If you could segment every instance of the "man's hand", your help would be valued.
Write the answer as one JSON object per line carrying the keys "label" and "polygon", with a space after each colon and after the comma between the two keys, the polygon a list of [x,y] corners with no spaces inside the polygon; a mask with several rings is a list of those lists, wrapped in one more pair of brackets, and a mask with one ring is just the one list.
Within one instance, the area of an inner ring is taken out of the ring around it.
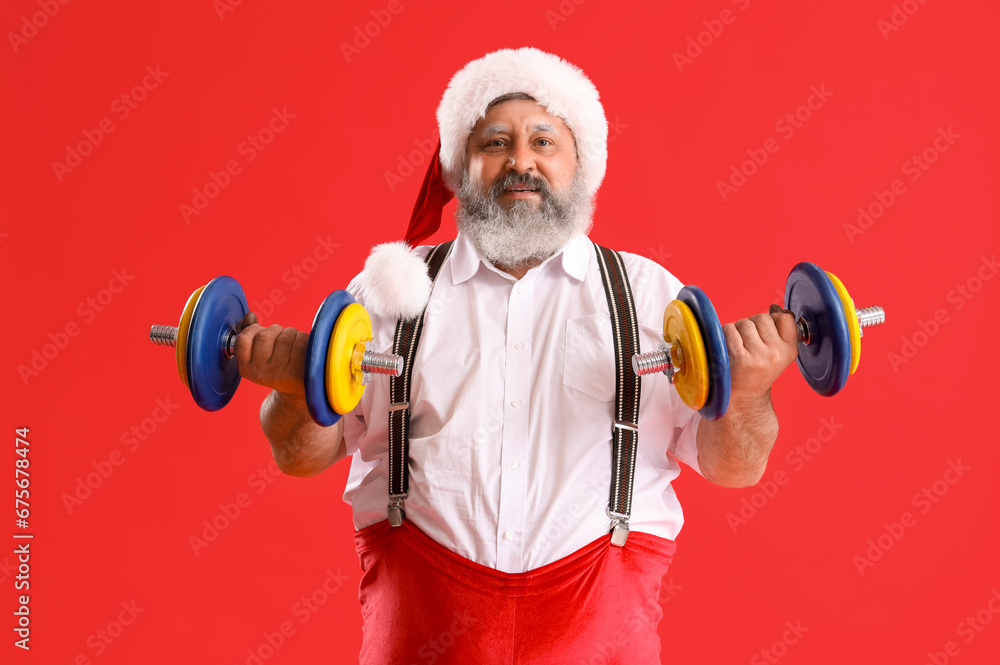
{"label": "man's hand", "polygon": [[308,334],[295,329],[274,325],[265,328],[259,325],[255,314],[250,311],[237,326],[238,337],[236,341],[235,350],[240,375],[250,381],[288,395],[305,396],[304,380]]}
{"label": "man's hand", "polygon": [[697,432],[698,460],[703,475],[714,483],[729,487],[742,487],[756,484],[763,475],[769,455],[778,434],[778,422],[770,400],[770,386],[797,356],[797,329],[794,315],[773,304],[768,313],[755,315],[723,326],[731,368],[732,389],[729,407],[725,415],[717,421],[702,421]]}
{"label": "man's hand", "polygon": [[329,427],[321,427],[312,421],[307,410],[304,382],[308,334],[295,329],[272,325],[266,328],[260,326],[254,313],[250,311],[236,327],[238,334],[235,350],[240,375],[248,380],[273,390],[262,405],[260,418],[262,428],[271,445],[273,456],[280,470],[286,474],[303,477],[315,475],[346,456],[346,443],[343,437],[343,419]]}
{"label": "man's hand", "polygon": [[773,304],[768,313],[763,313],[722,326],[729,353],[732,383],[730,403],[738,410],[760,401],[768,392],[774,381],[796,359],[798,338],[795,318],[793,314]]}

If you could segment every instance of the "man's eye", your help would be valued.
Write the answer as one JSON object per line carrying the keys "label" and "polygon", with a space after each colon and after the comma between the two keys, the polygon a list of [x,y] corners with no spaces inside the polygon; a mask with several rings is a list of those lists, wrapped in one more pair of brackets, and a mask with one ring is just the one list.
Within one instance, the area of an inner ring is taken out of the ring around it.
{"label": "man's eye", "polygon": [[552,145],[551,141],[547,139],[540,139],[536,142],[544,147],[546,147]]}
{"label": "man's eye", "polygon": [[504,144],[503,140],[498,139],[494,139],[487,142],[486,146],[489,147],[500,147],[504,145]]}

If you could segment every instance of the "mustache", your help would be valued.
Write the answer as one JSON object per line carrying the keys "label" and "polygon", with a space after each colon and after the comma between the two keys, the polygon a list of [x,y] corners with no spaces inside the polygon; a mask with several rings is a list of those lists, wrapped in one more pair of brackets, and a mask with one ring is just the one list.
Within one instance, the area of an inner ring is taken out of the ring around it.
{"label": "mustache", "polygon": [[551,191],[548,185],[542,180],[526,172],[527,173],[508,173],[500,178],[490,187],[489,194],[496,201],[505,190],[515,187],[523,187],[537,190],[542,197],[546,199],[551,196]]}

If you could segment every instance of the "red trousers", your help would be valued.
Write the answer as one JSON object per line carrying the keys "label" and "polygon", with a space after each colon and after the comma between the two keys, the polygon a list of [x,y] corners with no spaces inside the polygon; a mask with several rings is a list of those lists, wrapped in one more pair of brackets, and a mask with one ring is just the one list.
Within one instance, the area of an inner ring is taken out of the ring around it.
{"label": "red trousers", "polygon": [[361,665],[514,665],[659,665],[660,644],[657,627],[663,613],[659,604],[660,585],[675,552],[674,541],[632,531],[624,547],[611,546],[609,534],[564,558],[529,572],[513,574],[500,572],[466,559],[444,548],[407,521],[395,529],[385,520],[356,532],[355,539],[363,574],[360,585],[363,626]]}

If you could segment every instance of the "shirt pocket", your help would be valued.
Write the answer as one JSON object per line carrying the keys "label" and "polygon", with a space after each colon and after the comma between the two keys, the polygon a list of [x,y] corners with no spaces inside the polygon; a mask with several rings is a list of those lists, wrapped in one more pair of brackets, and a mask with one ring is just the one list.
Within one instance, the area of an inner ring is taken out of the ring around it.
{"label": "shirt pocket", "polygon": [[564,365],[564,385],[584,393],[602,402],[610,402],[614,400],[616,392],[616,369],[610,318],[605,314],[596,314],[591,316],[567,320],[565,328]]}
{"label": "shirt pocket", "polygon": [[[600,401],[609,402],[614,400],[616,392],[616,372],[611,321],[609,315],[597,314],[591,316],[567,320],[566,324],[564,364],[564,385],[583,392]],[[663,341],[661,332],[651,327],[639,325],[640,352],[659,349]],[[631,364],[631,358],[626,358],[626,362]]]}

